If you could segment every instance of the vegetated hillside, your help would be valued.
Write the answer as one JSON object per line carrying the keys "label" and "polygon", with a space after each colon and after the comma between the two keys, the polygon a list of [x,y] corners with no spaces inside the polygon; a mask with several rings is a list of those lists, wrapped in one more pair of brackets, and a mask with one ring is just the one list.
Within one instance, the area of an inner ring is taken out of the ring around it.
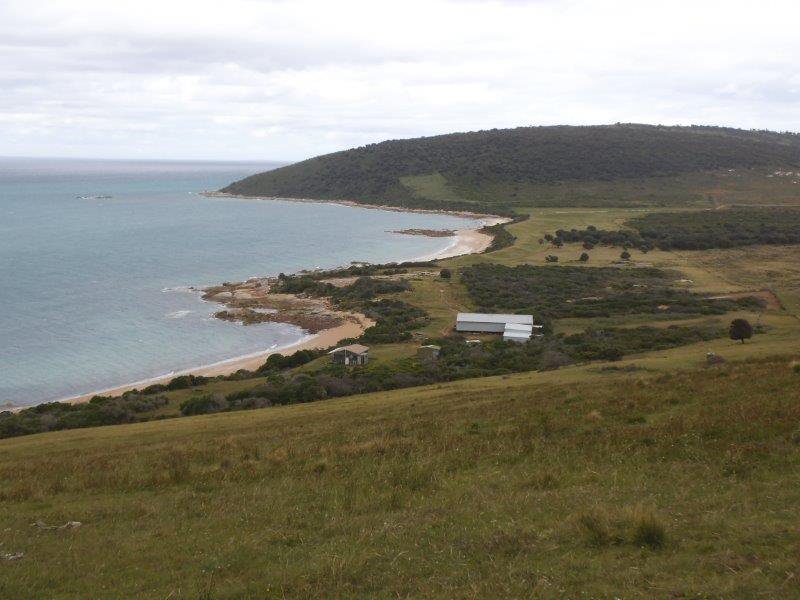
{"label": "vegetated hillside", "polygon": [[[565,181],[612,181],[724,169],[800,165],[800,135],[708,127],[668,127],[639,125],[534,127],[461,133],[414,139],[389,141],[322,156],[253,176],[231,184],[222,191],[233,194],[351,200],[367,203],[388,203],[406,206],[461,208],[474,208],[473,203],[516,204],[513,194],[496,194],[497,187],[509,190],[532,184],[548,184]],[[496,190],[489,196],[474,195],[483,188]]]}
{"label": "vegetated hillside", "polygon": [[[574,370],[478,380],[284,408],[50,434],[0,441],[0,556],[22,556],[16,560],[0,560],[0,598],[264,598],[355,597],[484,598],[489,597],[640,598],[797,597],[800,488],[800,375],[784,359],[658,375],[625,367],[597,372]],[[81,522],[80,528],[46,530],[70,521]]]}

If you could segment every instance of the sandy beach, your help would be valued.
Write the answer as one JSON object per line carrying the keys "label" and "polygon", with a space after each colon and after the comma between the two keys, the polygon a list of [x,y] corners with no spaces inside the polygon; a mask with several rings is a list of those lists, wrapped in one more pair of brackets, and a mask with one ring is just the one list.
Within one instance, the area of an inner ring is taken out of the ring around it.
{"label": "sandy beach", "polygon": [[[241,369],[252,370],[256,369],[272,354],[286,354],[305,349],[324,349],[335,345],[343,339],[356,338],[375,323],[363,315],[351,313],[343,324],[323,330],[289,346],[225,360],[212,364],[170,373],[165,375],[63,399],[59,401],[77,403],[89,401],[95,395],[115,396],[134,389],[140,389],[152,384],[168,382],[176,376],[190,374],[212,377],[232,374]],[[451,244],[441,251],[415,259],[424,261],[449,258],[486,251],[492,241],[492,236],[475,229],[456,230]],[[481,219],[482,227],[509,222],[510,219],[492,216],[466,213],[456,213],[461,216]],[[371,207],[359,204],[341,202],[345,204],[365,208],[381,208],[387,210],[404,210],[391,207]],[[311,202],[311,200],[295,200],[293,201]],[[441,211],[415,211],[420,212],[443,212]]]}
{"label": "sandy beach", "polygon": [[96,395],[116,396],[134,389],[140,389],[149,385],[159,383],[165,383],[177,376],[189,374],[211,377],[232,374],[239,370],[256,370],[271,354],[280,354],[291,353],[301,350],[323,349],[336,345],[340,340],[359,337],[363,331],[375,323],[363,315],[351,313],[352,319],[335,328],[327,329],[289,346],[284,347],[222,361],[210,365],[179,371],[162,376],[68,398],[62,399],[61,402],[71,402],[75,403],[86,402]]}
{"label": "sandy beach", "polygon": [[[443,259],[470,254],[480,253],[486,250],[490,245],[493,239],[491,235],[484,233],[477,229],[463,229],[461,230],[456,230],[453,243],[443,250],[427,256],[420,257],[419,260],[430,260]],[[510,219],[495,217],[483,217],[481,220],[484,226],[490,226],[502,223],[508,223]]]}

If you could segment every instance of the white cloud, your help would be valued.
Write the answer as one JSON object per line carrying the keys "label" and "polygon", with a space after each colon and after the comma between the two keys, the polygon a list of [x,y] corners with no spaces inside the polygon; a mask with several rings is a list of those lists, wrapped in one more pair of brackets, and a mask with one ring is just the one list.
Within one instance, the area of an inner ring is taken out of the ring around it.
{"label": "white cloud", "polygon": [[0,0],[0,154],[65,155],[128,157],[294,159],[388,138],[530,124],[615,122],[706,123],[800,131],[800,76],[795,57],[800,56],[800,37],[796,33],[800,7],[790,1],[730,2],[677,0],[669,3],[575,0],[557,1],[409,0],[405,2],[228,0],[224,2],[143,0],[129,6],[101,1]]}

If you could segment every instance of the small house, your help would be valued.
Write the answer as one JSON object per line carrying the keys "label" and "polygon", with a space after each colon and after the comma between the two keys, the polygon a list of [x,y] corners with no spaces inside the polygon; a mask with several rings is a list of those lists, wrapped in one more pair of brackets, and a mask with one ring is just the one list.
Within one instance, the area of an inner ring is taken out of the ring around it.
{"label": "small house", "polygon": [[332,358],[333,363],[337,364],[341,364],[349,366],[356,365],[364,365],[368,363],[369,357],[369,347],[358,344],[343,346],[335,349],[329,352]]}
{"label": "small house", "polygon": [[439,356],[441,350],[440,346],[434,345],[422,345],[417,351],[417,356],[420,362],[433,362],[437,360]]}

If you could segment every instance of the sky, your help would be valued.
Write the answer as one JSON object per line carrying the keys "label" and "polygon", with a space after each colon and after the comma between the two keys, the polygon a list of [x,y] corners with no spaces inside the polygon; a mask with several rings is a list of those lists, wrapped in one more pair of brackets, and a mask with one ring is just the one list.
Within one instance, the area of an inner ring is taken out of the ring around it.
{"label": "sky", "polygon": [[51,156],[231,160],[294,160],[389,139],[514,126],[630,122],[669,124],[709,124],[800,132],[800,4],[796,0],[724,1],[445,0],[363,1],[339,0],[137,0],[131,3],[102,0],[0,0],[0,156]]}

